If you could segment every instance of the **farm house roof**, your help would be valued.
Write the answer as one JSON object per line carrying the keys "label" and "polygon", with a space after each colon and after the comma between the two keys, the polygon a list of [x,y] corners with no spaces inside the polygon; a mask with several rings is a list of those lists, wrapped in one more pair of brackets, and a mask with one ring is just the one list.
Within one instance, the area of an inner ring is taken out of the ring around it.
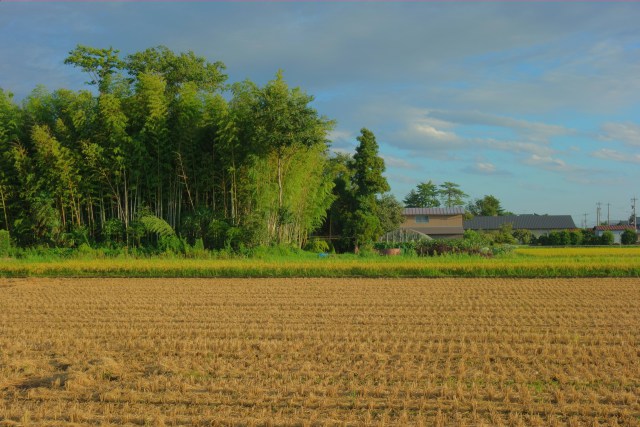
{"label": "farm house roof", "polygon": [[434,208],[403,208],[403,215],[407,216],[418,215],[456,215],[465,213],[465,209],[459,205],[454,207]]}

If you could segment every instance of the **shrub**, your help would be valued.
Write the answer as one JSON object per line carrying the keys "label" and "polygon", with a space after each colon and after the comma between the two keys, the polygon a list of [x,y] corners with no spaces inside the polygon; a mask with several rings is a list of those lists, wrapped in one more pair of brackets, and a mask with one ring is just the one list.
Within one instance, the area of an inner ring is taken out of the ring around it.
{"label": "shrub", "polygon": [[599,237],[595,235],[594,231],[591,229],[583,229],[582,231],[581,229],[582,239],[582,244],[585,245],[596,245],[600,244],[600,239]]}
{"label": "shrub", "polygon": [[78,257],[89,257],[94,256],[94,249],[87,243],[81,243],[76,250],[76,253]]}
{"label": "shrub", "polygon": [[245,255],[257,258],[284,257],[294,257],[298,256],[302,254],[302,250],[296,247],[290,245],[284,244],[280,244],[278,245],[266,245],[258,246],[247,251],[245,251]]}
{"label": "shrub", "polygon": [[636,243],[638,239],[638,235],[637,234],[634,230],[628,229],[622,233],[621,238],[621,243],[624,245],[629,245],[634,244]]}
{"label": "shrub", "polygon": [[487,255],[493,252],[487,248],[486,242],[482,239],[476,239],[477,236],[468,235],[469,238],[465,239],[433,240],[425,240],[417,242],[415,250],[418,255],[423,255],[431,256],[455,254]]}
{"label": "shrub", "polygon": [[569,233],[570,243],[572,245],[576,246],[582,244],[583,240],[583,233],[580,231],[574,230]]}
{"label": "shrub", "polygon": [[517,229],[519,230],[514,230],[512,234],[514,238],[518,240],[521,244],[526,245],[530,244],[532,241],[532,234],[530,230],[524,229]]}
{"label": "shrub", "polygon": [[113,218],[106,221],[103,226],[102,233],[103,239],[108,243],[116,244],[120,244],[123,242],[125,229],[124,224],[121,220]]}
{"label": "shrub", "polygon": [[600,236],[600,243],[603,245],[611,245],[613,244],[615,240],[614,235],[611,231],[607,230],[603,232],[602,236]]}
{"label": "shrub", "polygon": [[473,245],[484,246],[488,246],[492,244],[494,240],[494,235],[481,232],[477,232],[473,230],[466,230],[463,235],[463,240],[467,242],[467,244]]}
{"label": "shrub", "polygon": [[10,233],[6,230],[0,230],[0,256],[8,256],[11,248]]}
{"label": "shrub", "polygon": [[499,230],[495,235],[494,241],[495,243],[512,244],[517,243],[516,239],[513,235],[513,225],[510,223],[506,223],[501,226]]}
{"label": "shrub", "polygon": [[325,240],[317,238],[312,238],[305,244],[304,250],[316,253],[329,252],[330,248],[329,244]]}

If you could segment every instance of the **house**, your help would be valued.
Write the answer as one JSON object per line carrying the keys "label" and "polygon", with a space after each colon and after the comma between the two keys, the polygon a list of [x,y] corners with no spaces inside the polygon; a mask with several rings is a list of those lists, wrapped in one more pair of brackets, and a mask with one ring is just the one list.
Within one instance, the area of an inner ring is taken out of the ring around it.
{"label": "house", "polygon": [[629,230],[635,231],[633,225],[603,225],[594,227],[594,231],[597,237],[602,236],[605,231],[611,231],[614,236],[614,244],[621,244],[621,236],[624,231],[628,229]]}
{"label": "house", "polygon": [[464,229],[478,231],[496,231],[506,224],[512,224],[513,230],[524,229],[529,230],[536,237],[549,234],[552,231],[571,230],[577,228],[571,215],[548,215],[524,214],[522,215],[490,216],[477,216],[469,220],[464,221]]}
{"label": "house", "polygon": [[463,216],[465,212],[464,207],[451,207],[449,208],[407,208],[403,209],[404,222],[400,226],[398,230],[388,233],[380,240],[412,240],[417,237],[423,237],[437,239],[441,239],[462,238],[464,232],[463,225]]}

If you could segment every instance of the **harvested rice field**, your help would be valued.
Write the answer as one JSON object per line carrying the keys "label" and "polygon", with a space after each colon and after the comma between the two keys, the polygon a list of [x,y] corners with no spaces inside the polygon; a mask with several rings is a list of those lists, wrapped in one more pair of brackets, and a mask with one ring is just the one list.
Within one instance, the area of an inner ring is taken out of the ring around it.
{"label": "harvested rice field", "polygon": [[594,279],[29,279],[0,279],[0,425],[58,426],[63,425],[417,425],[522,426],[571,425],[640,425],[640,279]]}

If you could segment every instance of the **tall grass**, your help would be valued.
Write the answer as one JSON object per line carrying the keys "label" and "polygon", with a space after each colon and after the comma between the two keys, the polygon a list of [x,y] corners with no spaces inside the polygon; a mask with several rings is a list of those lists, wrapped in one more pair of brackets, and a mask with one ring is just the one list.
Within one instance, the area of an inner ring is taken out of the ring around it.
{"label": "tall grass", "polygon": [[0,277],[236,277],[640,277],[640,248],[573,248],[567,249],[546,248],[542,249],[518,249],[515,254],[491,258],[465,255],[426,257],[393,257],[342,255],[321,258],[308,252],[279,255],[268,252],[245,258],[209,258],[187,258],[174,256],[156,257],[134,257],[121,255],[117,257],[25,258],[0,260]]}

